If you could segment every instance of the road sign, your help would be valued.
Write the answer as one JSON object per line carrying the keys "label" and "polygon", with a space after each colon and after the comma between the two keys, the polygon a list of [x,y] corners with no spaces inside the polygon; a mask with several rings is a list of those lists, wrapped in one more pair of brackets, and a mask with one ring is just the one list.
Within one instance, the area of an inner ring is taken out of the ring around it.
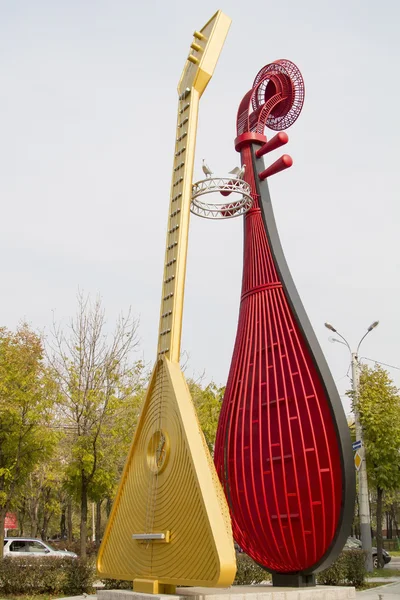
{"label": "road sign", "polygon": [[361,467],[362,462],[362,458],[358,451],[355,453],[354,460],[355,466],[358,472]]}
{"label": "road sign", "polygon": [[360,448],[361,448],[362,444],[361,440],[358,440],[352,443],[352,447],[354,451]]}

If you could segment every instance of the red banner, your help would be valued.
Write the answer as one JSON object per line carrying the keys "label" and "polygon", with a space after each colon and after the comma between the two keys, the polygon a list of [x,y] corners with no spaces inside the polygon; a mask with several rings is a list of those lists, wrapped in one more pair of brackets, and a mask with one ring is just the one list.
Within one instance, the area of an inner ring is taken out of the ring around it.
{"label": "red banner", "polygon": [[6,516],[5,520],[4,529],[16,529],[18,528],[18,524],[17,517],[15,513],[7,513]]}

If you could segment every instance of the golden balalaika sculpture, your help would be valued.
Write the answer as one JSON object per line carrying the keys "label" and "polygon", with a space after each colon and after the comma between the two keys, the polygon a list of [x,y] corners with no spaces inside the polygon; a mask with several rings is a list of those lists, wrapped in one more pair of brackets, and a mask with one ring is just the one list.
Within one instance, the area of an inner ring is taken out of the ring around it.
{"label": "golden balalaika sculpture", "polygon": [[179,364],[191,194],[199,100],[212,76],[230,25],[230,19],[219,10],[201,30],[196,32],[178,87],[179,98],[177,128],[166,245],[157,357],[140,418],[99,553],[97,567],[102,576],[134,581],[134,591],[155,593],[173,592],[176,585],[229,586],[234,580],[236,565],[228,507],[204,439],[190,394]]}

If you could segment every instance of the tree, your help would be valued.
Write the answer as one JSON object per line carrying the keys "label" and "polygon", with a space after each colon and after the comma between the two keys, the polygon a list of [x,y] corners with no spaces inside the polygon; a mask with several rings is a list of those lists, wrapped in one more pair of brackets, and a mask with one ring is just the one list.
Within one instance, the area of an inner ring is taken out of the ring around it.
{"label": "tree", "polygon": [[30,474],[25,485],[19,493],[18,509],[19,521],[21,521],[24,516],[29,518],[30,528],[30,535],[34,537],[42,536],[43,541],[47,539],[51,520],[56,517],[61,519],[62,509],[62,502],[65,498],[65,492],[63,488],[65,469],[65,462],[63,454],[65,443],[65,436],[59,436],[58,445],[52,456],[44,463],[41,462]]}
{"label": "tree", "polygon": [[200,425],[204,434],[207,445],[212,455],[214,454],[214,450],[215,440],[221,406],[224,393],[225,387],[218,388],[212,381],[203,389],[200,384],[192,380],[188,380],[188,384],[196,410]]}
{"label": "tree", "polygon": [[70,455],[66,470],[66,486],[80,502],[80,541],[82,558],[86,557],[88,506],[89,499],[99,497],[115,478],[113,462],[119,441],[116,423],[120,417],[133,404],[139,376],[137,366],[132,359],[132,354],[137,345],[137,331],[138,323],[129,312],[127,317],[119,316],[113,332],[107,332],[105,314],[99,298],[93,303],[79,292],[77,315],[71,322],[68,334],[54,324],[53,339],[49,344],[48,356],[54,377],[58,384],[60,392],[59,407],[59,423],[70,433],[71,441]]}
{"label": "tree", "polygon": [[398,389],[394,385],[387,372],[377,364],[373,369],[363,366],[360,381],[360,390],[358,406],[363,433],[366,455],[368,476],[370,483],[376,488],[377,502],[376,514],[378,563],[383,565],[382,556],[382,511],[384,494],[398,489],[400,484],[400,398]]}
{"label": "tree", "polygon": [[3,553],[4,525],[6,513],[16,505],[17,494],[23,487],[37,465],[48,458],[54,450],[57,437],[51,427],[55,396],[55,388],[43,361],[43,349],[40,337],[23,324],[13,333],[4,328],[0,328],[0,557]]}

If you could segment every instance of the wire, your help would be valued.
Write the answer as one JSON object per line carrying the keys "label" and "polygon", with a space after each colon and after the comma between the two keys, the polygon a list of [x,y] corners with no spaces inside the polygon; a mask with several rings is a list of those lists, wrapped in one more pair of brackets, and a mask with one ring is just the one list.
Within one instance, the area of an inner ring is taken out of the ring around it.
{"label": "wire", "polygon": [[371,361],[372,362],[386,366],[393,369],[400,370],[400,367],[392,365],[382,362],[366,357],[362,357],[358,360],[362,360],[362,359]]}

